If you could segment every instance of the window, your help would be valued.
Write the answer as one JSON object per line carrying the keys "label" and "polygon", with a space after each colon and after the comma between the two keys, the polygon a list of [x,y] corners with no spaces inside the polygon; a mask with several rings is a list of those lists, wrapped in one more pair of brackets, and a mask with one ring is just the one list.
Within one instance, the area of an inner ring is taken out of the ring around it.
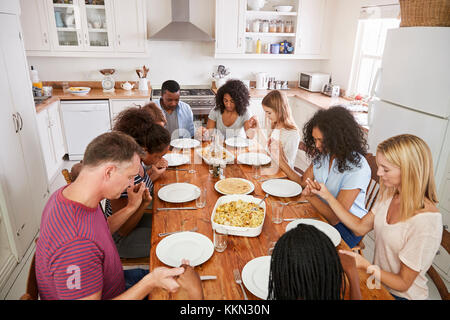
{"label": "window", "polygon": [[[384,15],[393,16],[393,10],[389,10],[389,14],[386,14],[386,9],[382,10],[378,9],[370,8],[371,10],[363,8],[361,12],[361,17],[358,23],[357,37],[355,47],[349,95],[354,95],[359,94],[365,97],[369,96],[377,70],[381,66],[381,62],[386,36],[387,30],[393,28],[398,28],[400,23],[400,19],[387,17],[379,17]],[[374,14],[375,11],[379,14]]]}

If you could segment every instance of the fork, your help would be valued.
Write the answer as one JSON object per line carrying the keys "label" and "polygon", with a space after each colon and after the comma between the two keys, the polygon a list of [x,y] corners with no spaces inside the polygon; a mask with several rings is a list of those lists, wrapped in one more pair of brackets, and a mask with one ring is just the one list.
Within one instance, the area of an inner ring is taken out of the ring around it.
{"label": "fork", "polygon": [[243,293],[245,301],[246,300],[248,300],[248,297],[242,285],[242,281],[240,273],[238,269],[234,269],[233,271],[235,282],[240,285],[241,289]]}

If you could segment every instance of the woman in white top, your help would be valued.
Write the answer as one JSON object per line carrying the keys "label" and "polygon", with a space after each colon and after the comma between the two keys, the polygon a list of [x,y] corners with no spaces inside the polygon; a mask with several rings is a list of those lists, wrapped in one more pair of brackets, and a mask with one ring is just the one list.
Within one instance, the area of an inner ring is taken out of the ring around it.
{"label": "woman in white top", "polygon": [[265,96],[262,101],[262,106],[265,112],[266,116],[270,123],[268,144],[279,143],[285,157],[290,167],[293,169],[300,140],[300,136],[299,131],[293,119],[286,95],[278,90],[273,90]]}
{"label": "woman in white top", "polygon": [[363,257],[355,253],[347,251],[345,252],[356,257],[357,267],[372,273],[375,280],[384,284],[397,299],[426,299],[428,295],[427,281],[425,274],[431,265],[441,241],[443,228],[441,215],[436,206],[438,202],[434,180],[432,156],[429,148],[423,140],[413,135],[406,134],[393,137],[386,140],[378,145],[376,157],[378,166],[377,174],[380,178],[380,197],[371,211],[362,218],[350,214],[328,191],[324,184],[313,181],[307,181],[309,191],[326,199],[332,209],[342,222],[356,234],[363,235],[374,229],[375,237],[375,249],[373,265]]}

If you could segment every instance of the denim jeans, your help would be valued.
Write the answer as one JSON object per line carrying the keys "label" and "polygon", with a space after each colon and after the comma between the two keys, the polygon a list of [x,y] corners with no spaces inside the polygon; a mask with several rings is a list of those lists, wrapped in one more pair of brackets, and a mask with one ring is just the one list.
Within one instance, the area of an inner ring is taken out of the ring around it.
{"label": "denim jeans", "polygon": [[334,225],[334,228],[336,228],[340,234],[342,238],[347,244],[350,248],[356,247],[355,246],[361,241],[362,237],[363,236],[356,236],[350,229],[346,227],[343,223],[339,222],[338,224]]}
{"label": "denim jeans", "polygon": [[124,270],[124,274],[126,290],[127,290],[131,287],[137,283],[145,276],[149,273],[149,270],[142,269],[140,268],[135,268],[137,269],[132,269]]}

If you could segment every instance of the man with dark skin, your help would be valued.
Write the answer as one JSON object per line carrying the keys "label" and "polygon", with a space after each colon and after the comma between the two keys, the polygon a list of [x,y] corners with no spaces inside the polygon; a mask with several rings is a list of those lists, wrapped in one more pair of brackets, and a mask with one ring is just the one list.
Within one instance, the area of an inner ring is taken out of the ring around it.
{"label": "man with dark skin", "polygon": [[167,80],[162,84],[161,91],[161,98],[154,102],[161,108],[166,118],[167,122],[164,127],[169,131],[172,139],[185,138],[190,138],[194,136],[193,114],[190,105],[180,100],[180,86],[175,80]]}

